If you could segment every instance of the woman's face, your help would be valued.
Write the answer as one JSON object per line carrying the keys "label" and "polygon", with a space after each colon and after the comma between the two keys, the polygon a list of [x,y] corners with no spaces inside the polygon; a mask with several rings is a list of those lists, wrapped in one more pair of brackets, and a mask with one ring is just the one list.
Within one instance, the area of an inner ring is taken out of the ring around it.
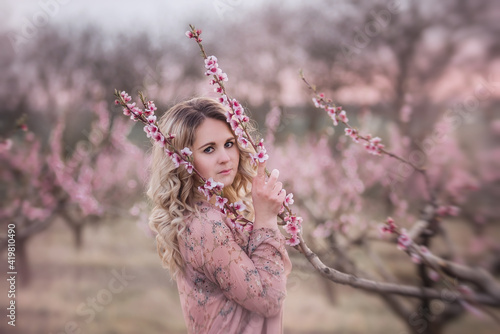
{"label": "woman's face", "polygon": [[222,182],[226,187],[232,184],[238,170],[239,160],[239,151],[235,139],[226,122],[209,118],[206,118],[195,132],[195,139],[192,147],[194,162],[194,166],[205,179],[212,178],[218,182]]}

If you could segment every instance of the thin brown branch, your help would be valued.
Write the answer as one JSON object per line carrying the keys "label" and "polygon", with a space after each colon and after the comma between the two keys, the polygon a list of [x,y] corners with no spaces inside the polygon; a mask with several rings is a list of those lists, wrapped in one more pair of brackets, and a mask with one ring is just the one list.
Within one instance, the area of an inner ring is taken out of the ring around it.
{"label": "thin brown branch", "polygon": [[329,267],[324,264],[315,253],[310,250],[304,240],[301,234],[299,233],[300,244],[297,246],[304,255],[317,271],[324,277],[336,283],[347,285],[363,290],[372,292],[393,294],[417,298],[440,299],[444,298],[455,301],[462,300],[491,306],[500,307],[500,298],[486,294],[478,293],[471,295],[465,295],[448,290],[437,290],[429,288],[422,288],[413,286],[382,282],[361,278],[351,274],[346,274]]}

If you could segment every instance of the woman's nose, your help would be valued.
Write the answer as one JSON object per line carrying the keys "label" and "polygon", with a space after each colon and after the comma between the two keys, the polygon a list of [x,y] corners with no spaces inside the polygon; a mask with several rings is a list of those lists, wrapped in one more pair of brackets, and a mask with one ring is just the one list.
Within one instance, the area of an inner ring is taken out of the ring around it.
{"label": "woman's nose", "polygon": [[221,150],[218,159],[219,157],[219,163],[224,163],[229,161],[230,159],[230,157],[227,151],[226,153],[226,150]]}

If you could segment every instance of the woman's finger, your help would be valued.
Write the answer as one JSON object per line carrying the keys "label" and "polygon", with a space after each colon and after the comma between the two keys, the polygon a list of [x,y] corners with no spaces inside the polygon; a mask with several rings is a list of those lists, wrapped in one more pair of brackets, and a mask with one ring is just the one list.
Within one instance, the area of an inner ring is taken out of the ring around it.
{"label": "woman's finger", "polygon": [[281,190],[282,190],[283,186],[282,182],[279,182],[279,181],[275,183],[272,189],[272,193],[277,196],[277,194],[278,196]]}
{"label": "woman's finger", "polygon": [[258,163],[257,169],[257,173],[256,177],[263,178],[265,178],[266,174],[265,172],[266,166],[266,161],[265,161],[261,163]]}
{"label": "woman's finger", "polygon": [[271,186],[272,187],[274,187],[274,185],[276,182],[279,176],[279,171],[276,169],[274,169],[271,173],[267,182],[267,184]]}
{"label": "woman's finger", "polygon": [[285,189],[281,189],[278,195],[278,196],[277,200],[282,203],[285,201],[286,195],[286,191]]}

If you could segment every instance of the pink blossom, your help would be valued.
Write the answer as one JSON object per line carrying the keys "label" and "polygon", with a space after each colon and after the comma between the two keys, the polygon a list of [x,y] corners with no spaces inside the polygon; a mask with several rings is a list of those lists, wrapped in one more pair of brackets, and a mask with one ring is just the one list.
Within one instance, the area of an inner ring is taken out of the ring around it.
{"label": "pink blossom", "polygon": [[213,189],[214,186],[216,186],[217,182],[214,181],[213,178],[210,178],[205,181],[204,188],[209,190]]}
{"label": "pink blossom", "polygon": [[215,192],[221,192],[224,186],[224,184],[220,182],[215,182],[215,184],[213,188],[211,189]]}
{"label": "pink blossom", "polygon": [[156,132],[151,135],[151,136],[155,141],[160,143],[163,147],[165,144],[165,139],[163,135],[159,132]]}
{"label": "pink blossom", "polygon": [[359,142],[359,138],[358,131],[356,129],[350,128],[345,128],[345,134],[346,136],[350,136],[353,140],[353,141],[357,143]]}
{"label": "pink blossom", "polygon": [[153,101],[148,101],[146,104],[145,110],[145,114],[148,116],[152,115],[157,109]]}
{"label": "pink blossom", "polygon": [[293,193],[289,193],[286,195],[285,202],[288,205],[292,205],[294,202],[293,197]]}
{"label": "pink blossom", "polygon": [[232,99],[230,102],[230,104],[233,108],[234,109],[240,107],[241,105],[236,99]]}
{"label": "pink blossom", "polygon": [[234,131],[236,136],[240,137],[244,136],[244,131],[241,127],[237,127]]}
{"label": "pink blossom", "polygon": [[217,67],[217,59],[214,55],[210,55],[212,56],[209,56],[204,60],[206,69],[209,69],[213,67]]}
{"label": "pink blossom", "polygon": [[265,150],[262,150],[254,154],[250,153],[250,155],[255,163],[259,162],[262,163],[267,160],[268,160],[269,156],[267,155]]}
{"label": "pink blossom", "polygon": [[192,151],[187,147],[184,148],[180,151],[182,155],[182,156],[187,157],[192,155]]}
{"label": "pink blossom", "polygon": [[297,237],[299,236],[293,235],[291,237],[286,240],[286,244],[293,247],[293,246],[297,246],[300,242],[299,238]]}
{"label": "pink blossom", "polygon": [[211,196],[211,195],[210,191],[202,186],[197,187],[198,191],[202,193],[207,199],[208,200],[210,200]]}
{"label": "pink blossom", "polygon": [[386,224],[381,227],[381,232],[386,233],[395,233],[396,231],[396,226],[393,219],[390,217],[388,217],[386,221]]}
{"label": "pink blossom", "polygon": [[300,230],[299,224],[295,221],[288,221],[284,228],[286,232],[292,235],[293,235],[297,234]]}
{"label": "pink blossom", "polygon": [[237,127],[238,129],[239,124],[238,120],[233,116],[230,121],[230,125],[233,131],[236,131]]}
{"label": "pink blossom", "polygon": [[183,161],[181,157],[176,153],[173,153],[171,157],[171,159],[174,164],[175,168],[178,168]]}
{"label": "pink blossom", "polygon": [[336,116],[335,115],[334,113],[332,116],[329,117],[331,118],[333,122],[333,126],[335,126],[339,125],[339,123]]}
{"label": "pink blossom", "polygon": [[125,103],[129,103],[127,102],[131,101],[131,97],[124,91],[123,90],[120,94]]}
{"label": "pink blossom", "polygon": [[[225,95],[223,95],[218,99],[219,103],[220,103],[224,105],[227,105],[228,103],[227,96]],[[226,116],[227,118],[227,115]]]}
{"label": "pink blossom", "polygon": [[148,123],[153,124],[155,123],[157,119],[155,115],[151,115],[147,117],[147,119]]}
{"label": "pink blossom", "polygon": [[245,137],[241,136],[240,137],[239,135],[238,140],[240,143],[242,148],[244,148],[248,147],[249,142]]}
{"label": "pink blossom", "polygon": [[250,154],[254,161],[255,162],[259,161],[261,163],[267,160],[270,157],[265,153],[267,153],[262,140],[257,144],[256,150],[257,148],[257,152],[254,154],[250,153]]}
{"label": "pink blossom", "polygon": [[194,166],[189,162],[183,161],[182,164],[184,164],[186,169],[189,174],[193,174],[192,173],[194,169]]}
{"label": "pink blossom", "polygon": [[237,107],[234,107],[234,114],[238,120],[240,120],[242,119],[244,115],[244,110],[242,106],[241,108],[241,105]]}
{"label": "pink blossom", "polygon": [[326,105],[325,110],[329,116],[333,119],[336,115],[335,108],[331,106],[327,106]]}
{"label": "pink blossom", "polygon": [[224,207],[224,206],[228,201],[228,199],[220,196],[216,196],[216,206],[220,207],[222,210]]}
{"label": "pink blossom", "polygon": [[346,123],[348,122],[348,118],[347,118],[345,110],[342,110],[338,115],[338,119],[343,122]]}
{"label": "pink blossom", "polygon": [[226,73],[221,73],[218,75],[218,79],[221,81],[227,82],[228,81],[228,77]]}
{"label": "pink blossom", "polygon": [[407,249],[412,243],[412,241],[407,232],[406,229],[403,228],[398,238],[398,249],[403,250],[407,250]]}
{"label": "pink blossom", "polygon": [[166,154],[167,152],[168,157],[172,157],[174,153],[174,152],[171,151],[166,148],[165,149]]}
{"label": "pink blossom", "polygon": [[370,154],[377,155],[381,155],[381,151],[385,146],[379,142],[381,142],[381,139],[378,137],[374,137],[376,138],[369,139],[368,143],[365,144],[365,148],[367,149]]}
{"label": "pink blossom", "polygon": [[244,230],[248,232],[251,232],[253,229],[253,224],[248,223],[244,225]]}
{"label": "pink blossom", "polygon": [[227,123],[230,123],[233,115],[232,110],[228,108],[225,112],[226,120]]}
{"label": "pink blossom", "polygon": [[185,35],[189,38],[193,38],[194,36],[192,32],[190,31],[186,31]]}
{"label": "pink blossom", "polygon": [[324,108],[325,106],[322,101],[322,100],[315,97],[313,97],[312,100],[316,108]]}
{"label": "pink blossom", "polygon": [[236,211],[244,211],[246,208],[246,206],[242,201],[238,201],[234,203],[233,206]]}

